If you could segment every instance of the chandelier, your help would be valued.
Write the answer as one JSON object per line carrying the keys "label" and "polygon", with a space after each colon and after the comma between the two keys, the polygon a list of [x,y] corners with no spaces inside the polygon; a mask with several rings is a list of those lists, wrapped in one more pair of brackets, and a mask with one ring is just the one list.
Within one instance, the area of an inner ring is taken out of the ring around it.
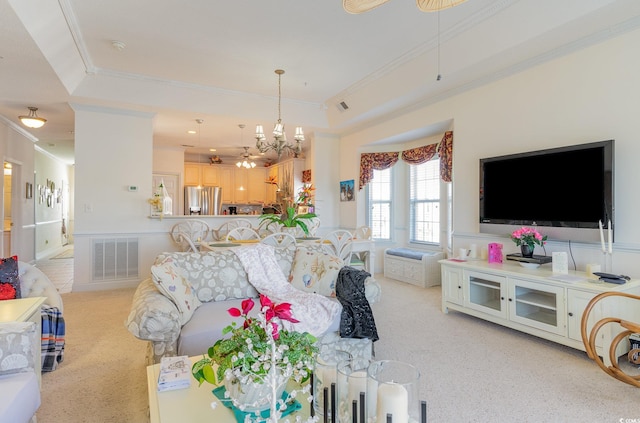
{"label": "chandelier", "polygon": [[274,126],[273,133],[274,138],[273,142],[267,142],[262,125],[257,125],[255,134],[256,142],[256,147],[261,153],[265,153],[271,150],[275,151],[279,159],[283,152],[292,153],[296,158],[302,151],[301,142],[305,139],[302,127],[296,127],[294,138],[296,145],[286,143],[287,141],[284,126],[281,119],[281,75],[286,72],[280,68],[274,71],[278,76],[278,119]]}
{"label": "chandelier", "polygon": [[29,111],[29,115],[23,115],[19,116],[20,121],[26,126],[30,128],[40,128],[46,123],[46,119],[37,116],[37,112],[38,108],[34,107],[28,107]]}

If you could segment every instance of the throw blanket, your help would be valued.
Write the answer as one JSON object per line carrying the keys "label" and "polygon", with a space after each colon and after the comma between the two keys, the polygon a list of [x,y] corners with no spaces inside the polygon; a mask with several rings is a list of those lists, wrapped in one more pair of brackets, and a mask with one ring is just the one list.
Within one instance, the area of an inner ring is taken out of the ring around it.
{"label": "throw blanket", "polygon": [[370,274],[363,270],[359,270],[349,266],[345,266],[339,272],[336,284],[336,295],[343,307],[342,311],[340,327],[340,336],[344,338],[369,338],[374,342],[379,339],[372,311],[369,303],[365,295],[364,281]]}
{"label": "throw blanket", "polygon": [[45,306],[41,307],[42,326],[41,351],[42,371],[52,371],[56,369],[59,363],[63,362],[64,348],[65,342],[64,338],[65,334],[65,323],[61,313],[57,307],[50,307]]}
{"label": "throw blanket", "polygon": [[300,323],[293,323],[286,321],[281,322],[285,329],[291,331],[308,332],[315,336],[320,336],[326,332],[340,311],[339,304],[319,294],[304,292],[292,286],[287,280],[276,260],[273,246],[257,244],[253,246],[239,247],[232,250],[238,257],[241,262],[250,282],[258,292],[267,296],[275,303],[290,302],[293,317]]}

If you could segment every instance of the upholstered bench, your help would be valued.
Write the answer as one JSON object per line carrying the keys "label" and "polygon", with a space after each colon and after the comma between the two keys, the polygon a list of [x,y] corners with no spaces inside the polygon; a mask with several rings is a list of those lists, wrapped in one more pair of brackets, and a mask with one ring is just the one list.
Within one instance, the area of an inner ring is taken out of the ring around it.
{"label": "upholstered bench", "polygon": [[440,265],[437,261],[445,258],[443,252],[426,251],[408,248],[387,248],[384,254],[384,276],[393,279],[405,282],[422,287],[428,287],[440,285],[441,281]]}

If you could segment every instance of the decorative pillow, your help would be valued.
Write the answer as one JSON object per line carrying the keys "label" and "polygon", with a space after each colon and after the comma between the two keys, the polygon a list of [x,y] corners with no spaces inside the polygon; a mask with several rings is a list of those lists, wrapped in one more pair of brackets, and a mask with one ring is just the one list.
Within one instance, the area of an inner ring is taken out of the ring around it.
{"label": "decorative pillow", "polygon": [[0,345],[3,345],[0,349],[0,375],[23,372],[34,371],[34,346],[40,349],[39,338],[40,333],[36,333],[36,324],[33,322],[7,322],[5,323],[0,323]]}
{"label": "decorative pillow", "polygon": [[327,253],[313,247],[299,246],[295,254],[290,277],[290,281],[294,287],[303,291],[316,293],[328,297],[336,297],[335,285],[338,274],[343,265],[343,261],[338,257]]}
{"label": "decorative pillow", "polygon": [[249,283],[247,275],[241,262],[234,252],[230,250],[188,253],[184,252],[163,253],[156,257],[155,264],[172,261],[177,268],[181,269],[183,275],[187,277],[198,298],[201,302],[222,301],[233,299],[256,298],[258,294],[254,287]]}
{"label": "decorative pillow", "polygon": [[172,261],[168,261],[163,263],[154,265],[151,268],[152,279],[160,291],[174,302],[181,314],[181,322],[183,325],[189,321],[197,307],[201,305],[200,301],[197,297],[187,278],[182,275],[180,269],[173,265]]}
{"label": "decorative pillow", "polygon": [[0,300],[18,299],[21,298],[20,282],[18,274],[18,256],[12,256],[12,257],[0,259]]}

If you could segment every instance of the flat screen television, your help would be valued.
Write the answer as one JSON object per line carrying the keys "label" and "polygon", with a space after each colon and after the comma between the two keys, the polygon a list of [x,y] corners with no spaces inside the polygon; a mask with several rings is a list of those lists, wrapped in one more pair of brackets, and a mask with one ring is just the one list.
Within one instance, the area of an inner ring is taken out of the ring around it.
{"label": "flat screen television", "polygon": [[596,242],[600,241],[599,220],[606,229],[609,219],[614,224],[614,140],[603,141],[489,158],[480,159],[480,232],[507,235],[517,228],[523,226],[536,226],[551,239]]}

